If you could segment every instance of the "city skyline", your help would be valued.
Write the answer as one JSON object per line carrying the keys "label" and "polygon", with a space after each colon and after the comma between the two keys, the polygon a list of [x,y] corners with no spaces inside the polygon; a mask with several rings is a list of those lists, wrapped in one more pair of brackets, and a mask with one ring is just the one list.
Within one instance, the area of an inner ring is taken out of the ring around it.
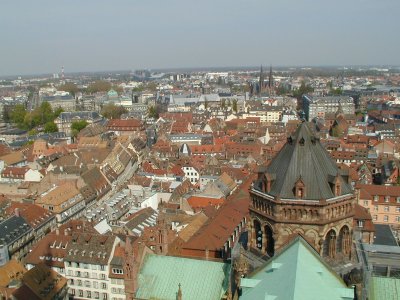
{"label": "city skyline", "polygon": [[153,0],[144,2],[121,0],[111,2],[95,1],[56,3],[46,0],[41,0],[34,3],[27,1],[15,1],[3,4],[0,14],[0,25],[4,45],[0,50],[0,76],[58,73],[64,65],[66,72],[92,72],[112,70],[218,67],[267,65],[288,66],[400,65],[397,53],[400,48],[400,42],[392,38],[396,24],[396,12],[400,6],[399,1],[389,0],[384,1],[362,0],[348,2],[341,0],[330,6],[328,1],[315,2],[310,0],[294,1],[287,0],[277,3],[270,1],[206,1],[191,3],[182,0],[164,1]]}

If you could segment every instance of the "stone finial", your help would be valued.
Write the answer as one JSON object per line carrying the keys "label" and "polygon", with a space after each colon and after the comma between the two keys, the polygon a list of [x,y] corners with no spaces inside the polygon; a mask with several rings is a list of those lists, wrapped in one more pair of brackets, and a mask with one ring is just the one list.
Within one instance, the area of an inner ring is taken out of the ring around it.
{"label": "stone finial", "polygon": [[182,294],[181,285],[179,282],[178,287],[177,300],[182,300]]}

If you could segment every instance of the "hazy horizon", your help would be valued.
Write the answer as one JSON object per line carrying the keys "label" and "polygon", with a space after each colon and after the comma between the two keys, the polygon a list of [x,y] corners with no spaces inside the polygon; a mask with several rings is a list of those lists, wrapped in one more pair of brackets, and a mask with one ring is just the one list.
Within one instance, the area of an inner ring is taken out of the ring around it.
{"label": "hazy horizon", "polygon": [[367,0],[339,1],[287,0],[278,1],[258,0],[214,0],[192,1],[174,0],[167,1],[155,0],[139,1],[131,0],[97,1],[93,0],[60,2],[47,0],[30,1],[26,0],[15,0],[0,4],[0,29],[2,40],[0,51],[0,76],[10,76],[59,73],[63,65],[66,73],[113,72],[113,70],[223,68],[246,67],[266,65],[294,67],[309,66],[399,66],[400,41],[395,38],[400,0]]}

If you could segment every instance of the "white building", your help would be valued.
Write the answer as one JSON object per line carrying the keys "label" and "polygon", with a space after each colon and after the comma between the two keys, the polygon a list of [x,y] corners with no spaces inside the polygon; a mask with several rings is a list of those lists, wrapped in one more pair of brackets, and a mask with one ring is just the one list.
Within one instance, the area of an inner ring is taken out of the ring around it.
{"label": "white building", "polygon": [[123,276],[124,272],[123,266],[121,262],[112,264],[116,247],[120,241],[118,237],[103,235],[99,235],[84,234],[77,236],[73,236],[72,241],[67,249],[67,254],[65,258],[65,275],[68,280],[69,294],[77,298],[82,299],[125,300],[125,288]]}
{"label": "white building", "polygon": [[187,166],[189,165],[182,167],[182,169],[185,174],[185,178],[189,179],[189,180],[193,185],[198,183],[196,182],[198,182],[200,178],[200,174],[198,170],[194,167],[192,166]]}

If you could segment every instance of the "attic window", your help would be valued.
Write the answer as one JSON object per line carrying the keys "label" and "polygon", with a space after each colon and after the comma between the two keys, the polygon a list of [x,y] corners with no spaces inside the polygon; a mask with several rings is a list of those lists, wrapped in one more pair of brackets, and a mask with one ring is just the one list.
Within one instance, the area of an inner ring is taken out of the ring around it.
{"label": "attic window", "polygon": [[317,141],[316,137],[313,136],[311,139],[311,142],[314,146],[316,143],[316,139]]}
{"label": "attic window", "polygon": [[341,186],[339,182],[337,184],[336,182],[335,189],[335,196],[340,196],[341,194]]}
{"label": "attic window", "polygon": [[304,183],[300,177],[295,184],[293,191],[296,198],[303,199],[305,196],[305,187]]}

